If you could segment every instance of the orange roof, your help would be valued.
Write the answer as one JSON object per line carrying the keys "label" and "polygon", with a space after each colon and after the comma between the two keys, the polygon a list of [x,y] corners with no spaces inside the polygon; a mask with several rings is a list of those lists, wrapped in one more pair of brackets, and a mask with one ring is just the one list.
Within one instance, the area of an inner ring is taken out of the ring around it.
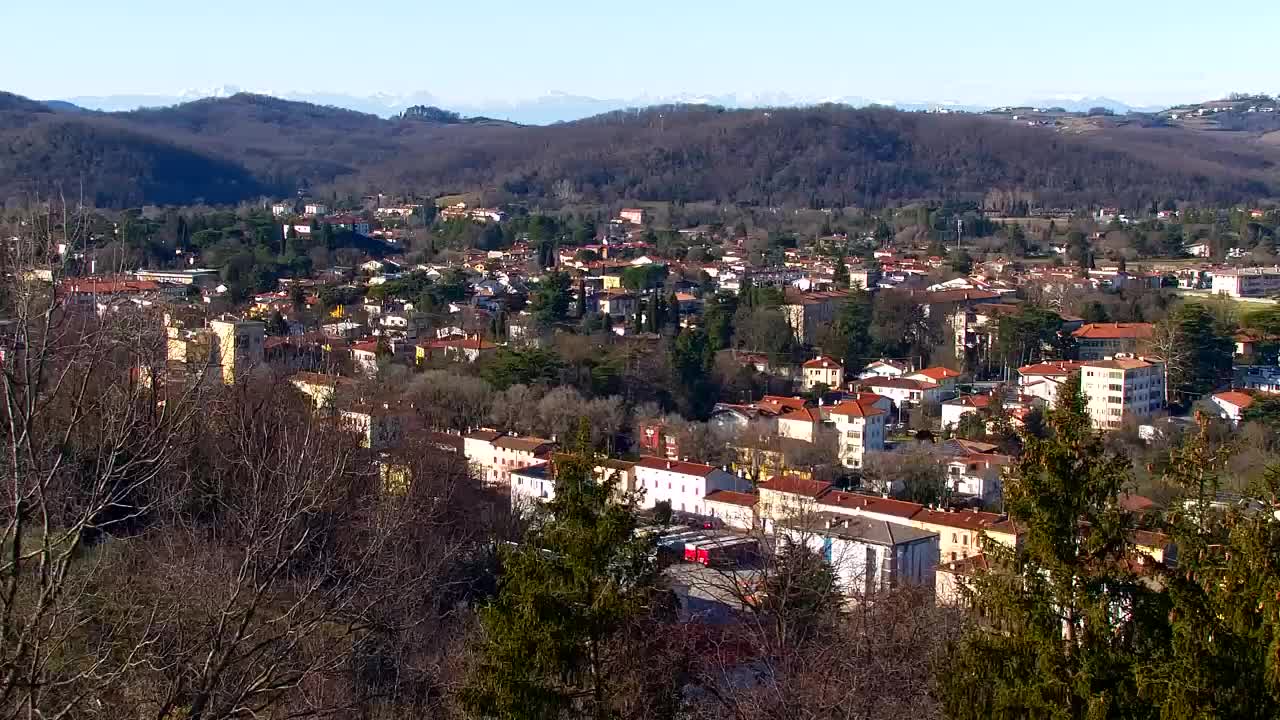
{"label": "orange roof", "polygon": [[835,405],[830,407],[829,413],[853,417],[872,417],[885,414],[885,411],[880,409],[871,404],[864,404],[856,400],[854,401],[843,401]]}
{"label": "orange roof", "polygon": [[843,369],[841,364],[827,356],[820,356],[816,358],[803,363],[803,367],[807,369]]}
{"label": "orange roof", "polygon": [[1213,394],[1213,398],[1222,402],[1233,405],[1239,408],[1243,409],[1252,405],[1254,401],[1253,397],[1245,393],[1233,390]]}
{"label": "orange roof", "polygon": [[1144,359],[1132,358],[1114,358],[1109,360],[1097,361],[1093,361],[1084,363],[1087,367],[1122,370],[1126,370],[1139,369],[1149,367],[1153,367],[1155,364]]}
{"label": "orange roof", "polygon": [[818,499],[820,504],[829,505],[851,510],[857,510],[906,518],[911,518],[924,508],[921,504],[836,490],[832,490]]}
{"label": "orange roof", "polygon": [[1069,361],[1057,361],[1053,362],[1034,364],[1018,368],[1020,375],[1061,376],[1068,375],[1079,370],[1082,365],[1081,363]]}
{"label": "orange roof", "polygon": [[793,476],[775,476],[767,481],[758,485],[759,489],[783,493],[802,495],[812,498],[817,498],[832,487],[830,482],[807,480]]}
{"label": "orange roof", "polygon": [[1149,323],[1091,323],[1084,325],[1073,332],[1073,337],[1088,339],[1137,339],[1148,338],[1152,336],[1154,326]]}
{"label": "orange roof", "polygon": [[924,376],[932,379],[935,383],[948,378],[959,377],[960,373],[945,367],[938,366],[924,369],[912,374]]}
{"label": "orange roof", "polygon": [[708,502],[717,502],[737,505],[745,507],[751,507],[755,505],[759,498],[756,494],[724,490],[716,490],[706,495],[704,499]]}
{"label": "orange roof", "polygon": [[1007,519],[1002,515],[974,510],[956,511],[935,510],[924,508],[911,518],[912,520],[926,523],[973,530],[989,529]]}

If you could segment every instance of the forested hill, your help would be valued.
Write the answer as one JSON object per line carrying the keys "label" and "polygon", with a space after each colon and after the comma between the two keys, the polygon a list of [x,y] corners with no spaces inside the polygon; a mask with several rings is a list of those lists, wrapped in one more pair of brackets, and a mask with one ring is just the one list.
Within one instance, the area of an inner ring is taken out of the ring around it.
{"label": "forested hill", "polygon": [[417,111],[389,120],[350,111],[245,94],[165,108],[106,114],[58,107],[0,93],[0,200],[63,189],[105,207],[198,202],[228,203],[264,194],[287,195],[302,187],[422,193],[496,189],[515,199],[562,201],[712,200],[770,205],[880,205],[925,198],[980,197],[991,189],[1026,191],[1043,205],[1119,204],[1129,206],[1168,199],[1229,204],[1280,195],[1280,149],[1245,134],[1211,134],[1180,128],[1115,128],[1075,134],[978,115],[941,115],[830,106],[800,109],[736,110],[689,106],[612,113],[571,123],[536,128],[491,122],[457,122],[446,113]]}

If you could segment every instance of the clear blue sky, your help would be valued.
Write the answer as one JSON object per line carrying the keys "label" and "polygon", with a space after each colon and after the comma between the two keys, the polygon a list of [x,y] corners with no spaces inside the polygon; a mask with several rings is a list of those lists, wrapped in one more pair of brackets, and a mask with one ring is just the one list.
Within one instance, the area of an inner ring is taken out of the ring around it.
{"label": "clear blue sky", "polygon": [[118,94],[164,94],[227,85],[257,90],[357,93],[428,91],[445,102],[528,97],[556,91],[603,97],[779,92],[806,98],[858,95],[878,99],[997,103],[1062,95],[1103,95],[1139,105],[1205,98],[1234,90],[1280,92],[1279,0],[1076,0],[1058,3],[999,0],[648,0],[620,3],[615,0],[407,0],[282,2],[269,0],[62,0],[58,2],[0,0],[0,24],[8,29],[0,46],[0,88],[38,98]]}

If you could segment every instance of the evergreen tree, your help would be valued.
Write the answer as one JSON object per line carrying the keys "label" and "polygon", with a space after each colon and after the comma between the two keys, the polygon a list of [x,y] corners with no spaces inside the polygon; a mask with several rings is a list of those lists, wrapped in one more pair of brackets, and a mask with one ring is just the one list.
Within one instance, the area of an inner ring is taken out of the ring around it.
{"label": "evergreen tree", "polygon": [[533,295],[533,313],[535,318],[541,325],[546,326],[562,321],[567,317],[570,300],[570,295],[569,291],[571,280],[568,274],[560,271],[552,271],[544,274]]}
{"label": "evergreen tree", "polygon": [[849,271],[844,261],[843,257],[837,257],[835,261],[833,273],[833,280],[836,287],[842,289],[847,289],[850,285],[850,278]]}
{"label": "evergreen tree", "polygon": [[[1210,441],[1208,419],[1198,415],[1199,430],[1172,454],[1165,480],[1181,490],[1182,503],[1170,514],[1169,533],[1178,551],[1177,565],[1164,566],[1161,576],[1172,606],[1168,614],[1172,637],[1166,654],[1151,662],[1142,677],[1142,687],[1164,719],[1237,718],[1255,720],[1280,717],[1280,569],[1280,524],[1266,512],[1245,512],[1235,507],[1222,512],[1210,508],[1230,451]],[[1269,468],[1254,495],[1274,501],[1280,494],[1280,466]]]}
{"label": "evergreen tree", "polygon": [[554,462],[555,497],[535,511],[532,528],[518,548],[502,550],[499,592],[494,602],[480,611],[484,634],[480,662],[471,675],[462,697],[471,710],[484,717],[539,720],[567,717],[603,719],[615,717],[614,706],[625,698],[618,697],[617,676],[638,660],[622,647],[627,629],[670,601],[658,588],[659,576],[653,537],[636,535],[635,494],[619,495],[616,479],[598,479],[584,426],[576,452],[557,456]]}
{"label": "evergreen tree", "polygon": [[714,352],[732,347],[734,331],[734,320],[738,306],[738,297],[734,295],[725,293],[717,293],[708,300],[703,314],[703,322]]}
{"label": "evergreen tree", "polygon": [[675,292],[672,292],[667,296],[666,307],[667,314],[665,323],[674,330],[679,331],[681,319],[680,310],[680,304]]}
{"label": "evergreen tree", "polygon": [[1024,436],[1025,450],[1005,487],[1006,509],[1012,521],[1023,529],[1023,547],[1011,550],[984,538],[983,547],[993,569],[977,575],[966,589],[967,599],[995,628],[972,628],[953,648],[940,675],[940,699],[952,720],[1047,718],[1079,719],[1153,717],[1149,700],[1139,697],[1139,664],[1162,642],[1163,606],[1157,594],[1136,577],[1125,560],[1126,526],[1116,499],[1128,478],[1128,460],[1107,450],[1100,434],[1091,430],[1078,375],[1065,382],[1056,407],[1047,414],[1048,437]]}

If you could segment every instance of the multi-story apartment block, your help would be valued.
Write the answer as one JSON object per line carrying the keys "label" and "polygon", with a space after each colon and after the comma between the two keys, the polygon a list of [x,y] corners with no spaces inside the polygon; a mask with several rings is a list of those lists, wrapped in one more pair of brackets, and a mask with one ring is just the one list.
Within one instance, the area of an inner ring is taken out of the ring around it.
{"label": "multi-story apartment block", "polygon": [[831,407],[827,414],[837,433],[839,454],[842,465],[853,468],[862,468],[866,451],[878,451],[884,449],[886,413],[873,405],[860,403],[856,401],[845,401]]}
{"label": "multi-story apartment block", "polygon": [[1081,370],[1081,387],[1092,424],[1098,429],[1112,429],[1118,427],[1125,418],[1145,419],[1165,407],[1166,380],[1164,364],[1157,360],[1129,357],[1116,357],[1106,360],[1083,362]]}

